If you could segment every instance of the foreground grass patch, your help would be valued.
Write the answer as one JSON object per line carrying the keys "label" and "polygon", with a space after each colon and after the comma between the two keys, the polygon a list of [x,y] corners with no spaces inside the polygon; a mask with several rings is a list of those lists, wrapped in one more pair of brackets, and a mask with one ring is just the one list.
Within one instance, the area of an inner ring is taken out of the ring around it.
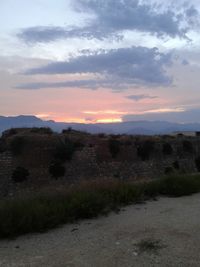
{"label": "foreground grass patch", "polygon": [[145,253],[157,253],[160,249],[164,248],[164,246],[161,241],[162,240],[149,239],[151,238],[142,240],[135,245],[139,254],[147,252]]}
{"label": "foreground grass patch", "polygon": [[0,238],[8,238],[31,232],[43,232],[62,224],[76,221],[81,219],[97,217],[98,215],[105,214],[112,210],[116,210],[122,206],[149,199],[159,195],[177,196],[189,195],[200,191],[200,175],[189,175],[179,176],[171,176],[141,184],[136,184],[124,182],[109,181],[86,183],[70,189],[64,189],[60,192],[54,193],[43,193],[32,196],[23,197],[9,200],[0,201]]}

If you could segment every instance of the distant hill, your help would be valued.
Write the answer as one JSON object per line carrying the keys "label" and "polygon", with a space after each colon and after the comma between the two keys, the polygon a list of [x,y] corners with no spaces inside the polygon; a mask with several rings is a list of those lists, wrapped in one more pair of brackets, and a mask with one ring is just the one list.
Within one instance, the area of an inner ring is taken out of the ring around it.
{"label": "distant hill", "polygon": [[200,131],[200,123],[181,124],[177,123],[173,123],[165,121],[138,121],[115,123],[109,123],[105,124],[101,123],[93,124],[69,123],[61,122],[56,122],[51,120],[47,121],[43,121],[35,116],[27,116],[21,115],[13,117],[15,116],[10,117],[0,116],[0,133],[6,130],[11,128],[28,127],[49,127],[56,132],[60,132],[64,129],[71,127],[75,130],[84,131],[91,133],[96,133],[119,134],[137,134],[146,135],[163,134],[167,134],[176,131]]}

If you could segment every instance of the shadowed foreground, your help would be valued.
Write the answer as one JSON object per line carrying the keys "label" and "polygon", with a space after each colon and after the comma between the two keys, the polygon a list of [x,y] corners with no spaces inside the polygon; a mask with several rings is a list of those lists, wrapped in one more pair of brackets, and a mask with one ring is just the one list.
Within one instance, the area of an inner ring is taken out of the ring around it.
{"label": "shadowed foreground", "polygon": [[139,204],[128,207],[123,211],[118,214],[111,214],[107,217],[103,217],[96,219],[83,221],[79,224],[67,225],[59,229],[43,234],[37,234],[24,236],[12,241],[0,241],[0,267],[27,266],[36,266],[91,267],[111,267],[122,266],[126,267],[139,266],[177,266],[199,266],[200,260],[200,237],[199,233],[200,227],[200,193],[195,195],[178,198],[162,198],[157,201],[152,201],[145,204]]}

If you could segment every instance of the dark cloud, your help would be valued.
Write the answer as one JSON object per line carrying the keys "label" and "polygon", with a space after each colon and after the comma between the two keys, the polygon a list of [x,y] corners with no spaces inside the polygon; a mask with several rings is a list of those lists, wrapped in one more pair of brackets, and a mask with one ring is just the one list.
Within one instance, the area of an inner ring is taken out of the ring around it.
{"label": "dark cloud", "polygon": [[183,59],[181,63],[183,63],[181,64],[185,66],[190,64],[188,60],[184,59]]}
{"label": "dark cloud", "polygon": [[180,112],[158,112],[142,114],[132,114],[124,115],[123,117],[123,121],[138,121],[142,120],[157,121],[167,121],[172,122],[187,123],[191,123],[200,122],[200,109],[189,109],[191,110],[187,110]]}
{"label": "dark cloud", "polygon": [[198,10],[193,6],[186,7],[184,6],[178,11],[170,6],[169,8],[161,11],[161,9],[151,3],[145,4],[137,0],[109,0],[105,1],[93,0],[77,0],[72,2],[77,12],[87,13],[91,13],[95,18],[89,21],[88,26],[78,27],[73,27],[69,28],[48,26],[46,27],[41,26],[24,29],[19,32],[18,37],[29,43],[46,42],[54,41],[58,39],[69,38],[76,38],[97,39],[102,40],[106,38],[119,39],[123,37],[123,31],[127,30],[145,32],[161,37],[165,36],[186,38],[186,34],[188,30],[193,29],[199,18]]}
{"label": "dark cloud", "polygon": [[95,0],[76,0],[75,4],[79,11],[91,12],[96,15],[96,21],[95,19],[96,26],[101,25],[101,28],[110,30],[111,31],[136,30],[144,32],[149,32],[161,36],[166,34],[172,37],[179,36],[183,37],[185,33],[185,29],[182,28],[180,24],[180,20],[177,19],[177,13],[171,9],[166,10],[161,12],[156,8],[156,6],[150,3],[148,4],[142,4],[137,0],[118,0],[120,1],[112,0],[103,1]]}
{"label": "dark cloud", "polygon": [[134,101],[140,101],[144,99],[152,99],[159,98],[157,96],[153,96],[142,94],[138,95],[132,95],[126,96],[126,98]]}
{"label": "dark cloud", "polygon": [[17,86],[15,86],[15,89],[35,90],[50,88],[80,88],[85,89],[96,90],[100,88],[112,89],[116,92],[118,92],[125,89],[128,89],[131,85],[125,82],[126,81],[122,81],[111,79],[89,79],[87,80],[78,80],[59,82],[43,82],[29,83],[21,84]]}
{"label": "dark cloud", "polygon": [[32,27],[25,29],[18,33],[18,37],[29,43],[40,42],[51,42],[52,40],[56,41],[55,40],[64,38],[66,34],[66,30],[64,28],[60,27],[53,27],[35,26],[37,27]]}
{"label": "dark cloud", "polygon": [[32,27],[21,30],[17,35],[18,37],[24,41],[29,44],[36,43],[46,43],[54,41],[61,39],[76,38],[84,38],[89,40],[90,39],[96,38],[97,39],[102,40],[106,38],[118,40],[122,37],[116,33],[112,33],[102,29],[101,30],[96,27],[86,27],[80,28],[72,27],[68,29],[62,27],[46,26],[35,26],[37,27]]}
{"label": "dark cloud", "polygon": [[[160,85],[168,85],[172,83],[172,78],[167,75],[166,68],[172,63],[171,54],[160,53],[156,47],[151,49],[143,47],[132,47],[130,48],[125,48],[106,50],[102,50],[95,52],[82,55],[72,58],[68,61],[51,63],[47,65],[38,68],[30,69],[25,72],[26,75],[47,74],[53,75],[54,74],[84,74],[88,73],[96,75],[98,78],[94,80],[83,81],[85,86],[79,85],[81,87],[86,87],[86,84],[92,88],[94,87],[108,87],[114,89],[118,89],[129,88],[136,84],[140,84],[153,86]],[[61,87],[74,87],[72,82],[68,82],[64,84],[60,83]],[[43,88],[51,85],[49,84],[41,83],[36,85],[37,88]],[[52,87],[59,87],[59,83],[54,83]],[[75,83],[80,82],[77,80]]]}
{"label": "dark cloud", "polygon": [[79,87],[89,89],[94,89],[92,90],[98,89],[101,83],[103,84],[103,81],[101,81],[89,79],[90,80],[76,80],[72,81],[56,82],[47,82],[29,83],[20,85],[15,87],[17,89],[28,89],[33,90],[49,88],[75,88]]}

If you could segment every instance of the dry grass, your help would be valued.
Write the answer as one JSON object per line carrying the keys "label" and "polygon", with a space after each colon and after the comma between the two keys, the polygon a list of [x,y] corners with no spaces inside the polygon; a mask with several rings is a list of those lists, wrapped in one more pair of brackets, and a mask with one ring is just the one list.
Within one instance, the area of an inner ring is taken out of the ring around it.
{"label": "dry grass", "polygon": [[152,181],[148,183],[139,183],[135,184],[126,182],[121,182],[112,180],[108,180],[88,182],[84,182],[76,186],[66,187],[61,188],[58,190],[44,190],[39,193],[32,195],[28,195],[19,197],[9,200],[0,201],[0,238],[6,238],[32,232],[43,232],[65,223],[68,223],[87,218],[91,218],[106,214],[113,210],[119,210],[120,207],[149,199],[159,195],[180,196],[185,195],[189,195],[193,193],[200,192],[200,176],[190,175],[192,176],[172,176]]}

